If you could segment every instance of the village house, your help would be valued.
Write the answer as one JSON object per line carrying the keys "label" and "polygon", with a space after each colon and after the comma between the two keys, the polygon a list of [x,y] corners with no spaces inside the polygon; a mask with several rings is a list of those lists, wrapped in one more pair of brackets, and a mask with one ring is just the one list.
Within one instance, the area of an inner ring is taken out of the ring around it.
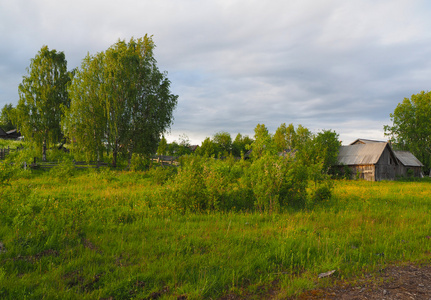
{"label": "village house", "polygon": [[7,138],[7,134],[0,126],[0,139],[6,139]]}
{"label": "village house", "polygon": [[6,132],[0,126],[0,139],[10,139],[14,140],[18,139],[21,135],[16,129],[11,130]]}
{"label": "village house", "polygon": [[407,151],[393,151],[390,143],[379,141],[363,139],[358,139],[347,146],[341,146],[339,151],[338,160],[340,168],[346,167],[350,170],[352,178],[357,178],[370,181],[393,180],[398,176],[405,176],[412,175],[418,177],[423,177],[422,170],[423,165],[413,154]]}

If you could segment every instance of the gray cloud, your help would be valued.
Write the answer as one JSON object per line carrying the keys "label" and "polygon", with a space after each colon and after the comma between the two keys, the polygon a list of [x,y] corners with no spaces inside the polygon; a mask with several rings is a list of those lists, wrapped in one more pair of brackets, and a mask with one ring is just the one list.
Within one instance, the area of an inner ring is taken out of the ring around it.
{"label": "gray cloud", "polygon": [[0,0],[0,32],[3,40],[0,46],[0,105],[18,102],[17,87],[31,59],[43,45],[65,52],[70,68],[78,67],[87,52],[94,53],[103,51],[119,39],[152,35],[157,46],[155,54],[161,70],[166,70],[172,83],[172,91],[180,96],[170,139],[177,139],[180,134],[186,133],[193,142],[197,143],[221,130],[252,135],[255,125],[264,122],[273,133],[281,123],[301,124],[313,130],[332,129],[339,133],[343,141],[348,142],[358,137],[383,139],[383,125],[389,123],[389,114],[402,99],[429,88],[431,64],[428,60],[431,53],[429,12],[431,7],[423,1],[391,0],[353,2],[340,0],[314,1],[273,1],[266,3],[261,1],[227,0],[222,1],[172,0],[148,1],[129,0],[121,1],[48,1]]}

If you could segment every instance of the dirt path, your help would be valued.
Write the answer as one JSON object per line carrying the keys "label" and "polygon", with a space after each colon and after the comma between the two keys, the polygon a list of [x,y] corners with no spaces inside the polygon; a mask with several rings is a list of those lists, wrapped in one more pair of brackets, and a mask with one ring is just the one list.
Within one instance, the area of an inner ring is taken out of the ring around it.
{"label": "dirt path", "polygon": [[389,267],[381,271],[380,275],[357,280],[353,282],[341,283],[334,287],[323,289],[312,290],[302,294],[298,298],[302,300],[313,299],[392,299],[422,299],[431,300],[431,266],[423,266],[408,265],[404,266],[395,266]]}

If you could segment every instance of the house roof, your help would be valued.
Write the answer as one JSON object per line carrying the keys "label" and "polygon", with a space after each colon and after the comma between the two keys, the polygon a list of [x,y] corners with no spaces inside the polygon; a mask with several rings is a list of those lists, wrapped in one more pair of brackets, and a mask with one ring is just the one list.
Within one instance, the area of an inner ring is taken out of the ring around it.
{"label": "house roof", "polygon": [[340,149],[340,153],[338,158],[339,162],[347,165],[368,164],[376,164],[387,144],[389,149],[402,165],[406,166],[415,167],[423,167],[423,165],[411,152],[407,151],[393,151],[389,144],[386,142],[376,140],[362,139],[357,139],[348,146],[342,146]]}
{"label": "house roof", "polygon": [[382,154],[386,147],[388,147],[389,151],[392,152],[391,148],[389,147],[387,143],[379,142],[371,142],[373,143],[358,144],[346,146],[341,146],[339,150],[338,160],[339,164],[352,165],[368,165],[377,164]]}
{"label": "house roof", "polygon": [[8,135],[12,134],[17,133],[17,129],[13,129],[11,130],[6,132],[7,136]]}
{"label": "house roof", "polygon": [[411,152],[407,151],[394,151],[395,154],[398,159],[404,166],[417,167],[423,167],[423,165]]}
{"label": "house roof", "polygon": [[0,126],[0,136],[6,136],[7,134]]}
{"label": "house roof", "polygon": [[357,139],[349,145],[365,144],[370,143],[387,143],[383,141],[382,141],[366,139],[362,139],[360,138],[358,139]]}

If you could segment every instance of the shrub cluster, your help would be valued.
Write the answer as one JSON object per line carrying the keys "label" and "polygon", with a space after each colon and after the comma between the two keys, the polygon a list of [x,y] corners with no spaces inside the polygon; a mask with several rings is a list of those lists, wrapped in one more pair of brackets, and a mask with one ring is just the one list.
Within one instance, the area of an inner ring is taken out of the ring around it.
{"label": "shrub cluster", "polygon": [[[180,158],[180,167],[152,167],[143,174],[160,187],[150,193],[147,198],[142,200],[152,206],[157,206],[180,212],[227,211],[254,211],[270,213],[292,208],[303,208],[331,198],[332,182],[326,172],[322,160],[314,159],[304,151],[299,151],[281,154],[271,150],[270,144],[266,141],[258,155],[254,154],[252,158],[247,160],[235,158],[231,156],[223,159],[193,155],[185,155]],[[77,171],[70,156],[66,155],[59,165],[49,171],[50,175],[58,178],[67,179],[76,175]],[[0,171],[0,185],[7,185],[8,181],[15,176],[23,176],[25,172],[30,173],[29,169],[25,171],[17,164],[2,164]],[[131,159],[131,170],[136,171],[147,169],[150,161],[142,156],[134,155]],[[109,181],[116,180],[115,172],[107,170],[100,170],[94,174]],[[22,151],[11,160],[27,161],[31,160],[31,151]]]}
{"label": "shrub cluster", "polygon": [[271,213],[279,211],[287,207],[294,208],[302,208],[309,204],[329,199],[331,196],[332,186],[328,178],[318,166],[308,166],[296,158],[268,154],[252,161],[236,160],[232,157],[224,160],[194,156],[188,156],[184,158],[176,176],[172,176],[164,185],[162,200],[165,204],[183,212],[192,211],[243,210],[247,211],[254,210]]}
{"label": "shrub cluster", "polygon": [[178,171],[178,174],[166,182],[164,186],[164,195],[168,205],[172,205],[177,209],[181,211],[229,210],[230,209],[248,209],[252,208],[253,202],[249,202],[250,196],[250,191],[246,183],[243,178],[249,164],[245,161],[235,162],[233,158],[225,160],[219,160],[197,156],[187,156],[182,158],[182,165]]}

